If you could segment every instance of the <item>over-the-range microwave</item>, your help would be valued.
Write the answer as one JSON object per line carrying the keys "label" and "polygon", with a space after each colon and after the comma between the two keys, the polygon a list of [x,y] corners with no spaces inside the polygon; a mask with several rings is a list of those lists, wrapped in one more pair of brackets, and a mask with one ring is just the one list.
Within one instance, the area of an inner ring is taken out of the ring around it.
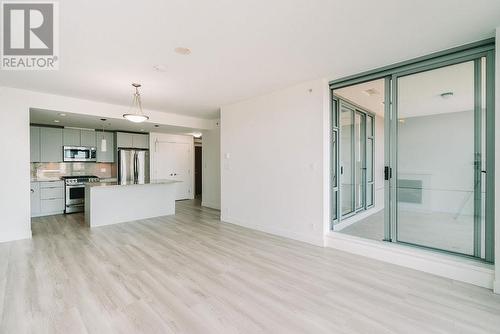
{"label": "over-the-range microwave", "polygon": [[63,162],[96,162],[96,147],[83,147],[67,146],[63,146]]}

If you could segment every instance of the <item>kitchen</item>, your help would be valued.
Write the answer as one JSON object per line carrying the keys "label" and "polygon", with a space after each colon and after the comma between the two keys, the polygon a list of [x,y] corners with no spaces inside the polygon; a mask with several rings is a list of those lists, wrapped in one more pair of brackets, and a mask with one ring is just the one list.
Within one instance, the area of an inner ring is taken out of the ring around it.
{"label": "kitchen", "polygon": [[[126,120],[98,118],[86,115],[37,109],[31,109],[30,114],[31,217],[38,217],[77,213],[84,213],[86,224],[92,227],[162,215],[175,214],[175,200],[194,199],[194,135],[187,129],[149,123],[133,123]],[[118,206],[114,210],[137,207],[127,215],[98,218],[112,209],[112,205]],[[104,188],[119,187],[119,194],[115,190],[108,195],[113,197],[101,199],[97,202],[89,200],[90,193],[102,196]],[[154,194],[150,199],[138,206],[138,196],[134,192],[139,190],[139,186],[156,188],[140,196],[143,200],[149,193]],[[155,191],[161,186],[170,189],[161,194]],[[106,207],[98,209],[98,202],[106,202]],[[163,203],[155,200],[159,197],[165,198]],[[90,204],[94,202],[92,215]],[[130,194],[120,197],[125,191]],[[142,210],[143,216],[137,215]]]}

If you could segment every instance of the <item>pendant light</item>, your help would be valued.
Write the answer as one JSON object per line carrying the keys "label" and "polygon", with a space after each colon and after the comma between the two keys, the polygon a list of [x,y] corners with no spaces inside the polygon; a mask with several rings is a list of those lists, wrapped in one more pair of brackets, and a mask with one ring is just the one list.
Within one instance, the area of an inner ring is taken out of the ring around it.
{"label": "pendant light", "polygon": [[104,135],[104,130],[105,124],[104,122],[108,119],[102,118],[101,119],[103,125],[102,128],[102,134],[100,147],[100,151],[103,152],[107,152],[107,141]]}
{"label": "pendant light", "polygon": [[128,113],[123,115],[124,118],[132,122],[136,123],[140,123],[145,121],[149,119],[149,117],[143,113],[142,107],[141,98],[138,88],[142,85],[137,83],[132,83],[132,86],[135,87],[135,91],[133,99],[131,108],[133,113]]}

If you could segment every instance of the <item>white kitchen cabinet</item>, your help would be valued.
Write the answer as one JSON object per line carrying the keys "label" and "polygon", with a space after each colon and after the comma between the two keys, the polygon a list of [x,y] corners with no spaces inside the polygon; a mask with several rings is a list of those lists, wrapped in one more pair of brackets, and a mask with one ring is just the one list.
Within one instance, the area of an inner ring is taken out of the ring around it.
{"label": "white kitchen cabinet", "polygon": [[81,138],[80,129],[68,128],[64,128],[63,131],[63,140],[64,146],[77,146],[75,147],[81,146]]}
{"label": "white kitchen cabinet", "polygon": [[149,136],[144,134],[133,134],[133,146],[134,148],[147,149],[149,148]]}
{"label": "white kitchen cabinet", "polygon": [[63,140],[64,146],[75,146],[80,147],[78,146],[91,147],[96,147],[96,131],[92,129],[83,129],[67,128],[63,128]]}
{"label": "white kitchen cabinet", "polygon": [[30,162],[40,162],[41,158],[40,153],[40,127],[32,126],[30,126]]}
{"label": "white kitchen cabinet", "polygon": [[40,127],[40,150],[41,162],[63,162],[63,128]]}
{"label": "white kitchen cabinet", "polygon": [[30,187],[31,197],[30,201],[31,205],[31,216],[36,216],[40,215],[40,210],[41,212],[40,205],[41,205],[40,198],[40,186],[39,182],[31,182]]}
{"label": "white kitchen cabinet", "polygon": [[116,139],[117,147],[120,148],[133,148],[133,134],[129,133],[117,132],[116,135]]}
{"label": "white kitchen cabinet", "polygon": [[65,204],[64,182],[57,180],[55,181],[49,181],[31,182],[31,217],[61,214],[64,212]]}
{"label": "white kitchen cabinet", "polygon": [[117,132],[116,136],[117,140],[116,140],[118,148],[128,148],[149,149],[149,135],[145,134],[137,134],[131,133]]}
{"label": "white kitchen cabinet", "polygon": [[81,139],[81,146],[88,147],[96,147],[96,131],[92,130],[91,130],[82,129],[80,133]]}

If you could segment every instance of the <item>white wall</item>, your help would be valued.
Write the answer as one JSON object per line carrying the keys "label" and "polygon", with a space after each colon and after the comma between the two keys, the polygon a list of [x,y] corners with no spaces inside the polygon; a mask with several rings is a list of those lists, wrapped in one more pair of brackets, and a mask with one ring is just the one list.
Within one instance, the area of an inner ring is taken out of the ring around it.
{"label": "white wall", "polygon": [[220,209],[221,205],[221,190],[220,186],[221,182],[221,176],[220,163],[221,159],[220,150],[220,128],[218,124],[214,130],[213,130],[203,132],[202,143],[202,205],[208,207],[216,209]]}
{"label": "white wall", "polygon": [[13,97],[8,89],[0,88],[0,175],[2,175],[2,184],[0,188],[0,242],[27,238],[31,238],[30,209],[30,161],[29,126],[29,111],[26,105],[28,101]]}
{"label": "white wall", "polygon": [[[0,163],[0,173],[3,177],[0,193],[0,242],[31,237],[30,208],[30,161],[29,130],[29,108],[36,108],[63,111],[109,118],[121,118],[123,113],[128,111],[129,107],[61,96],[41,93],[5,87],[0,87],[0,151],[2,159]],[[148,110],[147,112],[152,121],[162,124],[181,126],[190,128],[209,129],[213,128],[213,121],[191,117]]]}
{"label": "white wall", "polygon": [[325,152],[325,141],[328,148],[328,134],[329,114],[325,104],[328,99],[328,86],[325,80],[317,80],[297,85],[286,89],[238,103],[223,107],[221,111],[221,220],[228,222],[299,240],[323,246],[323,236],[328,219],[325,215],[328,190],[328,151]]}

